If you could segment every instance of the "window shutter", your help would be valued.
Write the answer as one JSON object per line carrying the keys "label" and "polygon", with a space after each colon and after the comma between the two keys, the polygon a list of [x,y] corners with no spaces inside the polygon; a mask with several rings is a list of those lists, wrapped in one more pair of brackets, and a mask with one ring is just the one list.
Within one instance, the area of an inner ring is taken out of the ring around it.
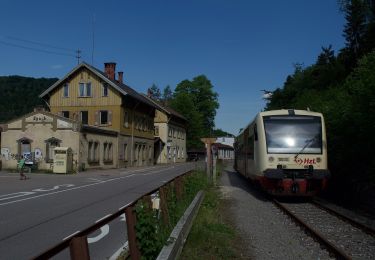
{"label": "window shutter", "polygon": [[108,112],[108,125],[112,125],[112,112],[110,109]]}
{"label": "window shutter", "polygon": [[94,125],[98,125],[99,123],[100,118],[98,117],[100,116],[99,111],[95,111],[95,121]]}

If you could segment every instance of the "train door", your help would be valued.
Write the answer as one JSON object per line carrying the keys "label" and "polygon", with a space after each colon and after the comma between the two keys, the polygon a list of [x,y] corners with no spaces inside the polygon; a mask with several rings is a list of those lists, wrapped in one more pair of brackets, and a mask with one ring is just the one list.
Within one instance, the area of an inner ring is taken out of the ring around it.
{"label": "train door", "polygon": [[247,177],[249,177],[248,170],[248,151],[249,147],[248,143],[249,133],[248,129],[245,129],[244,134],[244,138],[243,142],[244,148],[243,146],[244,164],[244,175]]}

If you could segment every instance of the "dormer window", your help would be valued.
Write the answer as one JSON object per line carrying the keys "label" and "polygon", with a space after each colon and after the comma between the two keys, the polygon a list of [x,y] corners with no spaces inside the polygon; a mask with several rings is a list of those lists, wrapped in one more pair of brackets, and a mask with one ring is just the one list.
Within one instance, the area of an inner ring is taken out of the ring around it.
{"label": "dormer window", "polygon": [[79,96],[82,97],[91,97],[91,82],[87,82],[89,83],[79,83]]}

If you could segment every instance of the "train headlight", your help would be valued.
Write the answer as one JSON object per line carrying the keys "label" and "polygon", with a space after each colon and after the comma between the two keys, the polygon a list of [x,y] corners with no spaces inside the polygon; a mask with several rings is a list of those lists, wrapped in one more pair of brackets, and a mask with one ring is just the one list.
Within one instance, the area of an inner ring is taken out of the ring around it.
{"label": "train headlight", "polygon": [[319,157],[317,157],[317,163],[320,163],[321,162],[321,158]]}
{"label": "train headlight", "polygon": [[272,162],[274,161],[274,157],[269,157],[269,162],[273,163]]}

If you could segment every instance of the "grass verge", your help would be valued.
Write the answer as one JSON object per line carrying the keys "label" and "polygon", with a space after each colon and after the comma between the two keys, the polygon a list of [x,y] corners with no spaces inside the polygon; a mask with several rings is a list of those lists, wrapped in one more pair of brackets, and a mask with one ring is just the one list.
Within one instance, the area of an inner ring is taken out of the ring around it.
{"label": "grass verge", "polygon": [[223,208],[223,203],[219,189],[212,186],[208,188],[207,187],[204,201],[203,201],[198,214],[195,220],[181,255],[179,259],[236,259],[240,258],[237,250],[235,244],[238,239],[236,232],[233,227],[225,223],[224,216],[220,213]]}

